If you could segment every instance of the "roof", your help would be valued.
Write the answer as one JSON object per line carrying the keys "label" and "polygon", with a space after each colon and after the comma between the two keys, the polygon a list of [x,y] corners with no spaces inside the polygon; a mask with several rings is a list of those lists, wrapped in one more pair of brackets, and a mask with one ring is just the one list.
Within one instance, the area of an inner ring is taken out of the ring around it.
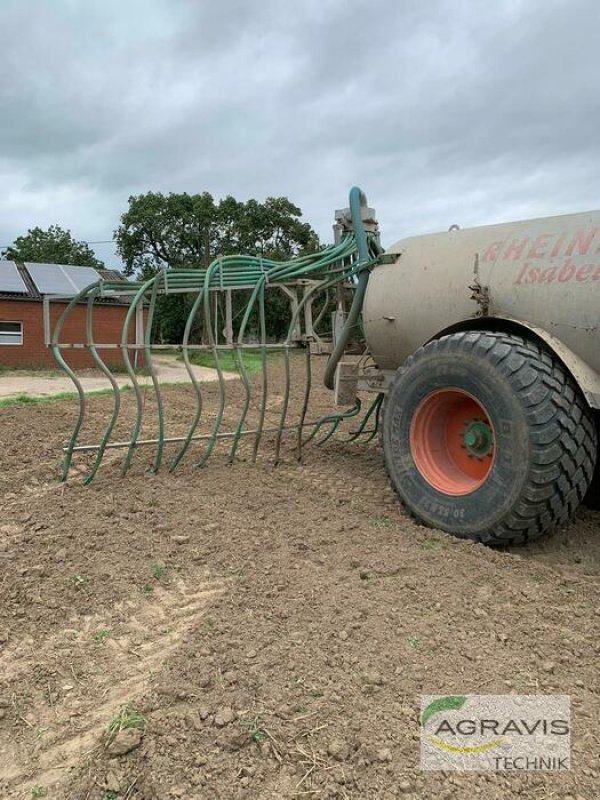
{"label": "roof", "polygon": [[[0,289],[0,299],[36,301],[42,301],[44,297],[25,264],[14,262],[8,262],[14,264],[25,285],[26,292],[8,291]],[[96,273],[103,279],[109,281],[128,283],[127,279],[118,271],[113,269],[89,268],[92,272]],[[96,302],[100,302],[112,304],[128,302],[122,298],[97,298]],[[54,266],[67,267],[72,265],[38,265],[51,267]],[[7,263],[0,260],[0,264]]]}

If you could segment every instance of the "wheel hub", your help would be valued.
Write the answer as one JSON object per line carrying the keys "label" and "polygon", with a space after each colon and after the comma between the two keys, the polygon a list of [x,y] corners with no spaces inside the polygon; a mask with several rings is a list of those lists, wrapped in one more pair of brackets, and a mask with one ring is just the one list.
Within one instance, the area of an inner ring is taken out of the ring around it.
{"label": "wheel hub", "polygon": [[491,456],[493,448],[493,434],[489,424],[482,420],[476,419],[471,421],[467,421],[462,436],[464,446],[469,455],[481,459]]}

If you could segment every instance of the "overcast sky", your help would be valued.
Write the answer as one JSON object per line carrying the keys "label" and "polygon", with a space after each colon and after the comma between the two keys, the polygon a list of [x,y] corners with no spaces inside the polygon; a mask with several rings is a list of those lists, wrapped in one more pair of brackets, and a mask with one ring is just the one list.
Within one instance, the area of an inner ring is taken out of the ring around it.
{"label": "overcast sky", "polygon": [[[241,199],[286,195],[303,209],[304,217],[329,242],[334,208],[346,205],[349,186],[358,182],[377,211],[384,245],[419,232],[600,207],[600,4],[595,0],[311,0],[101,0],[0,0],[0,246],[32,227],[59,224],[87,241],[110,239],[130,195],[148,191],[209,191],[217,198],[229,194]],[[96,245],[98,256],[114,264],[114,246]]]}

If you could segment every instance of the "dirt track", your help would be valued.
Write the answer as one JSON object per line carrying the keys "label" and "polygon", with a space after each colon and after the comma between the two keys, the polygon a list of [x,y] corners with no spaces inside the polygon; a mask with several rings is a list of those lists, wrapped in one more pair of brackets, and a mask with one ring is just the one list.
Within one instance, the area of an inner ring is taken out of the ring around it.
{"label": "dirt track", "polygon": [[[193,470],[190,459],[175,474],[150,472],[151,452],[140,451],[127,478],[121,479],[114,452],[91,488],[83,487],[79,473],[65,487],[56,482],[61,450],[76,414],[74,401],[0,409],[2,514],[0,524],[0,797],[151,800],[221,798],[508,798],[597,798],[600,785],[599,736],[600,515],[586,510],[556,535],[510,552],[497,552],[415,526],[398,507],[388,485],[377,445],[327,443],[323,448],[307,447],[304,467],[288,454],[284,465],[272,468],[268,442],[257,465],[226,466],[221,449],[203,470]],[[421,694],[502,693],[570,693],[574,726],[572,771],[562,774],[510,774],[424,773],[419,770],[418,712]],[[141,744],[128,754],[110,758],[104,733],[110,721],[126,705],[148,722]],[[192,413],[192,396],[182,387],[165,390],[174,426],[183,431]],[[88,439],[94,439],[111,406],[108,397],[93,399]],[[330,396],[321,391],[315,409],[325,408]]]}
{"label": "dirt track", "polygon": [[[58,371],[52,372],[16,370],[0,373],[0,399],[13,398],[23,395],[38,397],[46,397],[74,391],[73,382],[63,373]],[[154,365],[162,383],[189,383],[189,376],[183,363],[170,356],[154,355]],[[97,369],[80,373],[80,380],[85,393],[106,389],[108,385],[105,377]],[[192,366],[197,381],[211,381],[217,379],[215,370],[197,366]],[[116,382],[120,387],[131,386],[131,382],[126,372],[115,375]],[[142,385],[150,384],[152,378],[141,375],[138,379]]]}

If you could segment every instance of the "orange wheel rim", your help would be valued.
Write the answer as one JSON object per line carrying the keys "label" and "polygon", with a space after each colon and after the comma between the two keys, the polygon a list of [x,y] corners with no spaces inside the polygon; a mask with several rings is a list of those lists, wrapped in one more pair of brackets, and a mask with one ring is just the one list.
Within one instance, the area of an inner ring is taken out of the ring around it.
{"label": "orange wheel rim", "polygon": [[491,472],[495,455],[495,436],[493,427],[484,406],[467,392],[456,388],[447,388],[431,393],[418,406],[411,422],[410,437],[411,454],[421,476],[434,488],[447,495],[458,496],[472,493],[483,485]]}

